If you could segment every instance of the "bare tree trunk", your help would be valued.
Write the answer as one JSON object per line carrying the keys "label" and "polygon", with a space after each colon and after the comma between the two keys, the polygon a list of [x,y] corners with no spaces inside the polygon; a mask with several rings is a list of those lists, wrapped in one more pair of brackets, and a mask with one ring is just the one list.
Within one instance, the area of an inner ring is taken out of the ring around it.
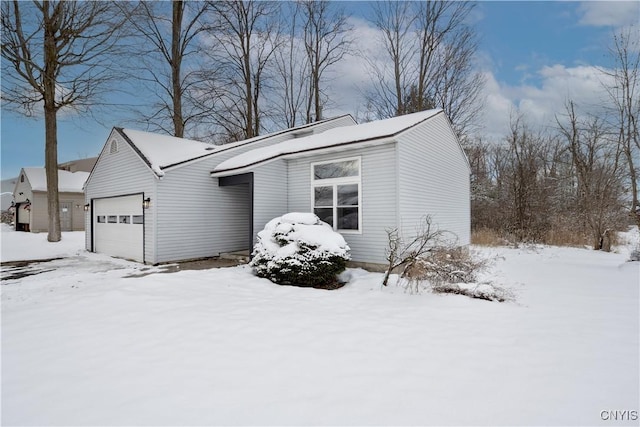
{"label": "bare tree trunk", "polygon": [[44,46],[44,71],[42,81],[44,92],[45,146],[45,165],[47,184],[48,227],[48,234],[47,238],[49,242],[57,242],[61,240],[61,227],[59,205],[58,182],[57,139],[57,109],[55,104],[56,88],[56,73],[58,61],[55,34],[57,30],[56,25],[59,11],[54,10],[51,16],[50,3],[46,0],[43,4]]}
{"label": "bare tree trunk", "polygon": [[173,94],[173,114],[174,136],[179,137],[184,137],[184,120],[182,110],[182,93],[181,68],[183,56],[181,50],[181,44],[182,24],[184,8],[183,1],[175,0],[172,4],[172,44],[171,49],[172,55],[171,70]]}

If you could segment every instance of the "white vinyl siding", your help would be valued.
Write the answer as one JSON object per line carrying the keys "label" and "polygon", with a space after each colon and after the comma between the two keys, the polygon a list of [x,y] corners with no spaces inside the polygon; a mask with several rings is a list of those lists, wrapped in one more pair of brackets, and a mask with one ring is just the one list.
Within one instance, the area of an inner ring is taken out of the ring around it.
{"label": "white vinyl siding", "polygon": [[426,215],[430,215],[438,228],[456,234],[457,244],[466,245],[470,242],[470,173],[466,158],[459,145],[444,114],[439,114],[402,135],[398,142],[399,176],[399,218],[401,229],[406,236],[412,235],[416,227]]}
{"label": "white vinyl siding", "polygon": [[361,221],[360,234],[350,233],[342,233],[350,247],[353,261],[375,263],[384,263],[387,240],[385,229],[394,227],[396,223],[396,165],[394,144],[390,143],[374,147],[338,152],[340,153],[317,155],[288,161],[288,201],[289,211],[310,212],[312,204],[311,191],[311,175],[310,171],[313,163],[356,157],[360,157],[361,179],[360,195],[361,203],[360,209]]}
{"label": "white vinyl siding", "polygon": [[254,244],[257,233],[263,229],[267,222],[274,218],[288,213],[287,196],[287,184],[288,180],[287,171],[287,165],[285,161],[281,159],[259,167],[254,170]]}
{"label": "white vinyl siding", "polygon": [[[159,225],[157,230],[158,254],[155,263],[217,256],[221,253],[244,249],[249,249],[250,209],[246,183],[235,186],[218,187],[218,178],[212,178],[209,173],[220,163],[232,157],[253,149],[269,146],[293,137],[292,133],[285,133],[240,146],[210,157],[167,169],[163,178],[158,182],[157,219]],[[284,161],[277,161],[270,164],[258,167],[254,173],[254,235],[261,230],[266,222],[276,216],[286,213],[286,172],[284,168]],[[313,127],[314,132],[338,126],[354,124],[352,117],[345,117],[338,120],[328,122]],[[275,188],[282,188],[281,192]]]}
{"label": "white vinyl siding", "polygon": [[[144,193],[144,198],[150,197],[151,201],[150,209],[144,209],[145,221],[144,251],[146,263],[156,264],[155,230],[153,218],[157,208],[156,191],[157,179],[155,175],[138,155],[120,136],[117,132],[113,131],[108,139],[90,176],[85,186],[85,203],[90,203],[94,199]],[[87,250],[92,250],[91,212],[85,213],[86,245]],[[119,149],[114,153],[110,152],[111,142],[114,138],[117,142]]]}

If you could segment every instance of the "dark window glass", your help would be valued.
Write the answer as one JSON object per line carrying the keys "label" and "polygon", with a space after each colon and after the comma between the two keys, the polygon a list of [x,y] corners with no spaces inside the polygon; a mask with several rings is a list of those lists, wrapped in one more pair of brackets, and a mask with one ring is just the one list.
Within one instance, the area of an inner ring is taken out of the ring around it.
{"label": "dark window glass", "polygon": [[358,207],[340,208],[340,206],[337,210],[337,230],[358,230]]}
{"label": "dark window glass", "polygon": [[320,187],[314,187],[314,206],[319,207],[333,206],[333,186],[322,186]]}
{"label": "dark window glass", "polygon": [[144,216],[142,215],[133,215],[132,218],[132,224],[143,224],[144,220]]}
{"label": "dark window glass", "polygon": [[315,208],[314,211],[315,215],[317,215],[320,219],[321,220],[327,223],[332,226],[333,226],[333,209],[331,208]]}
{"label": "dark window glass", "polygon": [[324,179],[359,176],[359,164],[358,160],[350,160],[348,161],[336,162],[317,165],[314,166],[314,179]]}
{"label": "dark window glass", "polygon": [[108,223],[117,223],[117,216],[113,215],[109,215],[111,216],[108,216]]}
{"label": "dark window glass", "polygon": [[123,215],[119,216],[119,223],[130,224],[131,222],[131,217],[127,215],[125,216],[121,216]]}
{"label": "dark window glass", "polygon": [[100,223],[105,223],[106,221],[106,217],[104,216],[97,216],[97,222]]}
{"label": "dark window glass", "polygon": [[351,184],[347,185],[337,185],[338,199],[338,206],[358,206],[358,184]]}

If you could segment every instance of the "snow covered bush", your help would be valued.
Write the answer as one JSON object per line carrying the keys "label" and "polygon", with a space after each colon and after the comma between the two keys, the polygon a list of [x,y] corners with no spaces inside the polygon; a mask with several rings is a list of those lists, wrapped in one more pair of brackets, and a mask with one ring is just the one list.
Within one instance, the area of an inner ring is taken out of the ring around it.
{"label": "snow covered bush", "polygon": [[290,213],[279,217],[275,218],[265,225],[265,229],[258,233],[257,242],[254,247],[250,264],[258,276],[266,278],[278,284],[289,284],[313,287],[325,287],[329,286],[337,281],[336,276],[346,269],[346,262],[350,259],[349,248],[343,237],[312,213]]}

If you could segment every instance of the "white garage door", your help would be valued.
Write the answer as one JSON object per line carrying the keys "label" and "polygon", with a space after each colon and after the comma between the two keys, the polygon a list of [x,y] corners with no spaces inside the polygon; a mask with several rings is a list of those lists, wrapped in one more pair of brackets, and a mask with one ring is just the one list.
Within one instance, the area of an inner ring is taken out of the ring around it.
{"label": "white garage door", "polygon": [[93,224],[95,252],[108,254],[112,256],[144,262],[144,215],[142,203],[143,199],[142,194],[135,195],[93,200]]}

